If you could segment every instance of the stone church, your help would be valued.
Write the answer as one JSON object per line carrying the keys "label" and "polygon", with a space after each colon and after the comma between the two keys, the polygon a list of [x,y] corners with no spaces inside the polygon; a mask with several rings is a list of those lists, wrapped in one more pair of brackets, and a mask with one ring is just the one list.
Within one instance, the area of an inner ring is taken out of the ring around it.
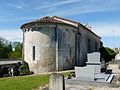
{"label": "stone church", "polygon": [[66,19],[56,16],[52,16],[54,17],[44,17],[40,19],[26,23],[21,26],[21,28],[23,32],[23,43],[24,61],[26,61],[29,65],[30,71],[32,71],[35,73],[40,73],[54,71],[70,69],[74,68],[74,66],[83,66],[86,64],[87,58],[87,53],[95,52],[99,51],[99,49],[101,46],[101,38],[93,32],[92,33],[91,29],[81,24],[81,23]]}

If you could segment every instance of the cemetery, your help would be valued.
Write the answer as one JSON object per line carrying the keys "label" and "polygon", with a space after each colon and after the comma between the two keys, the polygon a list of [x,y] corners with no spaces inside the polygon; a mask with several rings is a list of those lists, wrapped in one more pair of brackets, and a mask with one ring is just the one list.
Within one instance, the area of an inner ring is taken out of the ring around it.
{"label": "cemetery", "polygon": [[[87,56],[88,61],[87,62],[86,61],[87,65],[88,66],[82,67],[75,66],[75,70],[74,74],[76,75],[72,75],[66,78],[63,77],[62,74],[56,73],[52,73],[49,79],[49,90],[90,90],[88,89],[93,90],[99,90],[97,89],[90,89],[90,87],[99,87],[100,90],[112,90],[114,89],[112,88],[108,88],[112,85],[113,81],[115,83],[114,81],[117,75],[118,74],[112,73],[112,69],[110,68],[109,68],[104,71],[102,71],[102,66],[100,60],[100,53],[98,52],[94,52],[92,53],[88,53]],[[59,84],[61,88],[58,88]],[[118,88],[118,90],[119,90],[120,88]],[[117,90],[117,89],[115,89],[113,90]],[[47,90],[46,88],[45,90]]]}
{"label": "cemetery", "polygon": [[0,3],[0,65],[0,90],[120,90],[120,24],[119,26],[120,18],[120,0],[43,0],[1,0]]}
{"label": "cemetery", "polygon": [[[36,87],[36,89],[30,89],[33,90],[86,90],[86,89],[88,90],[92,88],[92,90],[105,90],[105,88],[109,88],[106,90],[112,90],[113,87],[110,86],[112,85],[116,87],[117,84],[118,86],[118,90],[120,89],[119,87],[120,75],[118,74],[120,68],[119,67],[120,65],[119,60],[115,61],[112,61],[113,65],[113,67],[117,65],[118,66],[114,68],[110,68],[108,63],[105,63],[104,59],[101,58],[101,53],[99,52],[95,52],[91,53],[88,53],[87,55],[87,59],[86,66],[74,66],[74,70],[70,71],[70,72],[65,78],[65,75],[63,75],[63,71],[58,72],[54,71],[55,72],[46,73],[45,78],[42,78],[44,79],[46,80],[46,83],[41,85],[40,85],[40,84]],[[29,69],[30,68],[23,70],[22,69],[24,69],[24,65],[26,65],[28,68],[28,64],[26,62],[20,61],[9,62],[5,61],[7,62],[2,63],[4,62],[1,63],[2,66],[0,67],[8,67],[12,73],[10,73],[10,76],[19,76],[14,73],[18,70],[19,75],[23,76],[24,75],[30,74]],[[44,74],[39,76],[37,76],[35,73],[34,75],[26,76],[26,78],[29,77],[36,77],[44,77]],[[39,82],[41,83],[45,83],[42,81],[41,81]],[[38,81],[33,85],[36,85]],[[118,70],[118,71],[114,71],[114,70]],[[41,78],[40,79],[40,80],[43,79]],[[39,85],[41,86],[39,87],[38,87]],[[27,88],[27,87],[28,86],[24,87]],[[25,77],[20,77],[23,78]],[[6,73],[5,75],[7,75]],[[5,90],[4,88],[3,90]],[[116,88],[115,90],[117,90]],[[20,69],[21,67],[21,70]],[[11,79],[12,81],[12,78]],[[44,87],[41,87],[42,86]],[[104,89],[101,89],[102,88]]]}
{"label": "cemetery", "polygon": [[[28,75],[25,77],[33,77],[31,81],[27,81],[28,83],[25,89],[30,88],[28,89],[35,90],[86,90],[90,89],[94,90],[93,87],[97,88],[97,87],[101,88],[101,87],[105,88],[110,86],[114,82],[115,84],[120,82],[120,75],[118,74],[119,70],[116,72],[118,73],[113,73],[113,69],[115,70],[115,69],[110,67],[109,65],[109,61],[113,59],[115,55],[115,61],[116,59],[118,65],[116,69],[120,69],[120,52],[116,55],[112,49],[103,46],[101,41],[101,37],[100,37],[93,32],[92,33],[91,29],[85,26],[80,23],[76,22],[70,20],[55,16],[52,17],[44,17],[39,20],[33,21],[22,25],[21,28],[23,32],[23,59],[20,61],[8,61],[0,62],[0,77],[8,77],[23,76]],[[32,87],[32,84],[31,86],[35,74],[35,78],[42,77],[44,77],[39,79],[42,80],[38,84],[38,80],[36,80]],[[63,75],[65,70],[72,70],[66,78],[64,74]],[[19,90],[24,89],[18,86]],[[40,86],[46,86],[44,87],[40,88],[42,87]],[[29,88],[29,84],[31,87]],[[39,75],[40,73],[40,76],[36,76]],[[115,66],[114,63],[113,66]],[[45,83],[44,82],[46,79]],[[17,82],[20,83],[22,82]],[[7,89],[2,89],[5,90]]]}
{"label": "cemetery", "polygon": [[[83,67],[75,66],[74,70],[69,71],[69,73],[67,73],[67,77],[64,73],[66,71],[46,73],[48,75],[43,74],[37,75],[34,74],[34,75],[18,77],[8,78],[10,81],[10,82],[3,78],[4,82],[0,80],[2,90],[5,90],[11,87],[7,86],[9,87],[4,87],[7,83],[11,83],[12,86],[17,88],[17,90],[19,90],[23,89],[23,87],[21,87],[22,84],[20,86],[19,83],[23,83],[27,86],[25,87],[24,86],[24,90],[26,88],[27,89],[29,88],[29,90],[118,90],[120,89],[119,80],[119,76],[118,72],[120,72],[119,68],[118,67],[112,68],[108,65],[107,69],[103,70],[101,69],[105,67],[104,64],[104,62],[100,62],[100,53],[98,52],[94,52],[92,53],[88,53],[87,56],[87,61],[86,63],[87,65]],[[113,64],[110,65],[117,66],[115,65],[119,66],[117,62],[118,61],[112,61]],[[13,85],[15,79],[16,82],[17,80],[16,85]],[[15,90],[15,88],[12,88],[12,90]],[[118,70],[119,71],[114,71],[114,70]],[[22,80],[23,77],[24,80]],[[34,84],[32,83],[33,81],[34,83]],[[115,88],[115,89],[112,88],[116,87]],[[26,83],[23,82],[28,82]],[[28,87],[29,86],[30,84],[30,87]],[[19,77],[20,79],[18,79]],[[17,81],[18,80],[20,81]]]}
{"label": "cemetery", "polygon": [[77,80],[91,81],[102,82],[106,82],[110,83],[113,77],[113,75],[112,74],[108,74],[107,72],[107,74],[103,73],[101,73],[101,66],[100,57],[100,53],[99,52],[95,52],[93,53],[87,54],[88,62],[87,61],[87,66],[85,67],[75,67],[75,75]]}

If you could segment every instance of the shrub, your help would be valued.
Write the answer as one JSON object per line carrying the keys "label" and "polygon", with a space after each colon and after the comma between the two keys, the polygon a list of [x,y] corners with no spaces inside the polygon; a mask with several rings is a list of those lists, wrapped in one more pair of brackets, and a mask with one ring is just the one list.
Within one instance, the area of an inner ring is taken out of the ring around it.
{"label": "shrub", "polygon": [[116,53],[111,49],[107,47],[101,47],[99,50],[101,54],[101,58],[105,60],[105,62],[109,62],[110,61],[115,57]]}
{"label": "shrub", "polygon": [[7,69],[4,65],[2,68],[1,66],[0,73],[0,77],[2,77],[6,75],[7,73],[8,75],[8,67]]}
{"label": "shrub", "polygon": [[29,75],[30,71],[29,73],[29,69],[28,64],[25,63],[23,64],[19,67],[19,71],[20,75]]}

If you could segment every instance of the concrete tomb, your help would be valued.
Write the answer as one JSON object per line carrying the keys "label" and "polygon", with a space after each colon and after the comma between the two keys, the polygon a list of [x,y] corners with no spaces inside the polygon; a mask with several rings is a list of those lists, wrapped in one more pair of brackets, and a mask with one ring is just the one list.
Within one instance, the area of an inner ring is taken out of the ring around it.
{"label": "concrete tomb", "polygon": [[100,73],[100,68],[101,70],[100,63],[100,53],[98,52],[93,52],[95,53],[91,53],[87,54],[88,62],[86,62],[87,64],[87,66],[83,67],[75,67],[75,72],[76,78],[79,78],[81,80],[90,81],[94,81],[95,77],[96,72],[97,73]]}
{"label": "concrete tomb", "polygon": [[94,81],[94,67],[88,66],[86,67],[75,67],[75,74],[76,78],[81,79],[79,80],[90,81]]}
{"label": "concrete tomb", "polygon": [[98,52],[93,52],[95,53],[91,53],[87,54],[88,63],[87,61],[86,64],[87,62],[87,66],[83,67],[75,67],[75,73],[76,79],[86,81],[90,81],[105,82],[109,82],[110,83],[113,77],[113,76],[114,75],[110,74],[101,73],[101,66],[100,57],[100,53]]}
{"label": "concrete tomb", "polygon": [[88,62],[86,62],[88,66],[93,67],[94,67],[94,73],[101,73],[100,68],[101,70],[101,66],[100,63],[101,65],[100,58],[100,53],[98,52],[93,52],[95,53],[91,53],[87,54]]}

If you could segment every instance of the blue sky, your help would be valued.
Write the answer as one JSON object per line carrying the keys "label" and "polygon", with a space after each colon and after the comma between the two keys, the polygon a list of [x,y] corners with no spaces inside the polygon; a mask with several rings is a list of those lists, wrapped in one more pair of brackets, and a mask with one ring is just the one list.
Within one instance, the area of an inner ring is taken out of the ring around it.
{"label": "blue sky", "polygon": [[22,31],[20,30],[20,26],[25,23],[32,20],[42,18],[40,17],[48,16],[52,16],[56,15],[61,17],[70,19],[76,21],[77,21],[85,25],[87,23],[92,27],[92,31],[93,31],[97,34],[102,37],[102,40],[104,44],[104,46],[107,46],[112,48],[115,47],[120,47],[120,0],[0,0],[0,36],[1,36],[11,41],[21,41],[22,43]]}

